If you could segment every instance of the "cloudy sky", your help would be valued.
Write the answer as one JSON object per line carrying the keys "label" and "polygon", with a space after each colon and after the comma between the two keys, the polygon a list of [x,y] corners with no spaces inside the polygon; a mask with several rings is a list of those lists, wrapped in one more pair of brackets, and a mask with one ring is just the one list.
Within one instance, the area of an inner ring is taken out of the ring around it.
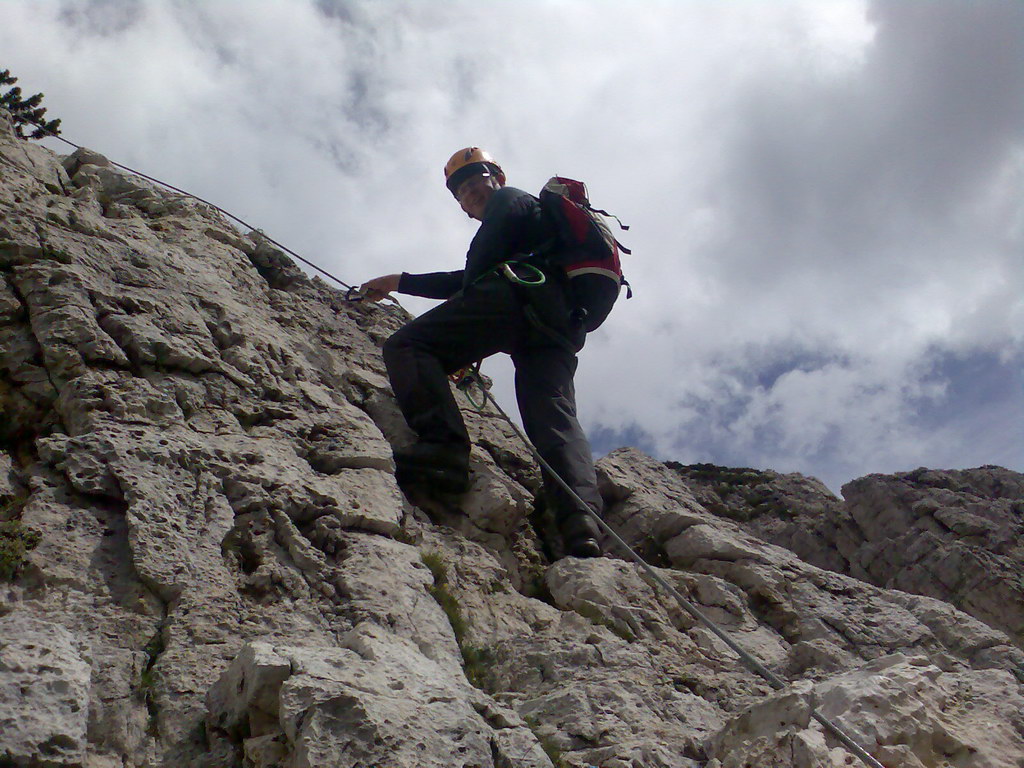
{"label": "cloudy sky", "polygon": [[[1000,464],[1024,472],[1024,4],[1017,0],[507,0],[236,0],[0,0],[0,69],[9,68],[27,92],[43,91],[67,138],[200,195],[231,211],[351,283],[387,272],[459,268],[474,229],[443,188],[441,168],[454,149],[483,145],[503,163],[511,183],[534,192],[554,173],[585,179],[594,202],[631,224],[625,267],[635,293],[587,343],[577,380],[581,415],[598,455],[628,443],[665,459],[759,467],[818,476],[833,488],[866,473]],[[514,411],[507,360],[487,363],[503,402]],[[408,299],[404,306],[421,313],[430,302]]]}

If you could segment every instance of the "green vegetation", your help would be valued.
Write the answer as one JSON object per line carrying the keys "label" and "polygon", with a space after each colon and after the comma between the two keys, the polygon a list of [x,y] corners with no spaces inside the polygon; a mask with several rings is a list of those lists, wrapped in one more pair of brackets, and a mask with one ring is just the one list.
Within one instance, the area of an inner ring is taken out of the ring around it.
{"label": "green vegetation", "polygon": [[429,589],[430,594],[440,606],[448,618],[460,648],[467,629],[467,625],[461,613],[461,609],[456,598],[450,592],[448,586],[448,566],[441,555],[436,552],[421,553],[421,559],[431,572],[433,577],[433,584]]}
{"label": "green vegetation", "polygon": [[470,645],[466,641],[468,625],[462,614],[457,598],[449,591],[448,572],[449,568],[442,555],[437,552],[423,552],[420,557],[431,572],[434,581],[428,591],[442,609],[449,620],[463,659],[464,673],[469,683],[483,690],[487,669],[493,657],[489,650]]}
{"label": "green vegetation", "polygon": [[142,650],[147,656],[146,668],[142,671],[140,679],[140,688],[146,691],[147,696],[155,681],[155,672],[154,667],[159,657],[165,649],[165,645],[161,626]]}
{"label": "green vegetation", "polygon": [[7,500],[0,508],[0,580],[11,581],[17,577],[24,565],[27,553],[36,547],[41,539],[40,533],[24,525],[19,518],[26,502],[27,497],[15,497]]}
{"label": "green vegetation", "polygon": [[460,645],[460,649],[463,659],[464,673],[469,683],[482,690],[486,690],[487,671],[493,662],[493,654],[489,649],[468,645]]}
{"label": "green vegetation", "polygon": [[[50,135],[60,135],[60,119],[45,121],[46,107],[40,107],[44,94],[39,93],[23,98],[21,87],[12,87],[0,96],[0,106],[12,114],[14,129],[17,136],[24,139],[40,139]],[[15,84],[19,78],[12,77],[9,70],[0,70],[0,87]],[[26,133],[26,126],[29,126],[30,133]]]}
{"label": "green vegetation", "polygon": [[723,467],[711,464],[683,465],[677,462],[666,462],[666,466],[679,473],[684,481],[692,481],[697,484],[693,489],[704,506],[714,514],[742,522],[746,522],[763,515],[782,517],[794,517],[795,513],[771,485],[777,473],[743,467],[737,468]]}
{"label": "green vegetation", "polygon": [[705,463],[685,465],[675,461],[667,461],[666,466],[692,479],[708,482],[716,482],[727,487],[755,483],[762,480],[763,473],[755,469],[746,467],[728,467]]}

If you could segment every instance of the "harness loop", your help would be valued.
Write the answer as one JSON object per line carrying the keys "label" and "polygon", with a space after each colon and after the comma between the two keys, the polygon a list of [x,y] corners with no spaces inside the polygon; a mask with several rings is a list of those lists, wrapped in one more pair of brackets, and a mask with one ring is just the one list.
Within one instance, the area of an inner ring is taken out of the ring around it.
{"label": "harness loop", "polygon": [[[546,280],[546,276],[543,271],[536,266],[530,263],[522,261],[506,261],[500,265],[500,269],[506,278],[511,282],[518,285],[529,286],[539,286],[545,284]],[[524,268],[529,271],[526,277],[520,277],[515,271],[515,266],[519,266]]]}

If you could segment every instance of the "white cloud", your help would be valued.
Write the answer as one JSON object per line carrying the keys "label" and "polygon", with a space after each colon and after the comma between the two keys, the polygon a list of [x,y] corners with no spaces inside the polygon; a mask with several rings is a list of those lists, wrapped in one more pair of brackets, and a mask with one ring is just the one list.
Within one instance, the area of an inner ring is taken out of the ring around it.
{"label": "white cloud", "polygon": [[[25,89],[40,90],[69,137],[223,205],[353,283],[382,272],[458,268],[473,230],[442,186],[440,167],[455,147],[479,143],[500,157],[513,184],[534,190],[554,171],[587,179],[595,201],[633,226],[622,238],[636,253],[625,262],[636,293],[588,343],[578,377],[581,413],[594,434],[625,433],[668,458],[753,464],[820,475],[833,484],[866,471],[890,471],[914,464],[1000,463],[1024,469],[1024,440],[1016,427],[998,421],[958,383],[957,359],[987,360],[974,378],[1003,378],[1024,343],[1024,203],[1024,105],[1019,61],[1024,50],[1024,7],[1013,0],[943,4],[809,0],[772,3],[665,2],[342,2],[28,2],[6,0],[0,50]],[[507,365],[492,364],[505,403],[512,403]],[[992,386],[1005,411],[1013,407],[1011,388]]]}

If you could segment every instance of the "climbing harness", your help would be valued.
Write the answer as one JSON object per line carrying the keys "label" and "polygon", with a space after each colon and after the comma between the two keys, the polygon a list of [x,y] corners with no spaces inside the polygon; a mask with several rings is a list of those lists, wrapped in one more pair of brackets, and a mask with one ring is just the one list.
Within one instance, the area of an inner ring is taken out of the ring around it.
{"label": "climbing harness", "polygon": [[[479,372],[480,362],[452,374],[452,380],[482,412],[489,402],[501,418],[507,422],[540,466],[617,545],[684,609],[713,633],[742,659],[748,668],[762,677],[777,691],[785,688],[786,682],[767,668],[751,654],[740,646],[691,602],[685,598],[636,552],[599,516],[592,510],[539,453],[527,437],[498,404],[486,386]],[[504,263],[487,273],[499,270],[512,282],[526,286],[536,286],[544,283],[546,275],[537,267],[519,259]],[[886,768],[833,722],[812,707],[810,715],[870,768]],[[259,230],[217,205],[179,188],[114,161],[109,161],[112,165],[186,196],[211,207],[251,231]],[[270,237],[263,235],[264,239],[318,272],[346,288],[345,300],[355,302],[362,301],[365,297],[355,288]],[[526,278],[518,276],[511,265],[523,265],[532,270]],[[84,148],[50,131],[46,131],[50,136],[78,149]],[[483,397],[482,404],[478,406],[470,391],[475,384]],[[44,126],[29,120],[39,127]]]}
{"label": "climbing harness", "polygon": [[[501,418],[506,421],[542,468],[615,543],[684,609],[712,632],[740,657],[749,669],[762,677],[776,690],[783,690],[788,684],[737,643],[705,614],[670,584],[612,529],[564,480],[539,453],[528,438],[499,405],[489,391],[482,389],[486,401],[494,407]],[[885,768],[885,766],[873,757],[834,722],[812,707],[811,716],[816,720],[870,768]]]}

